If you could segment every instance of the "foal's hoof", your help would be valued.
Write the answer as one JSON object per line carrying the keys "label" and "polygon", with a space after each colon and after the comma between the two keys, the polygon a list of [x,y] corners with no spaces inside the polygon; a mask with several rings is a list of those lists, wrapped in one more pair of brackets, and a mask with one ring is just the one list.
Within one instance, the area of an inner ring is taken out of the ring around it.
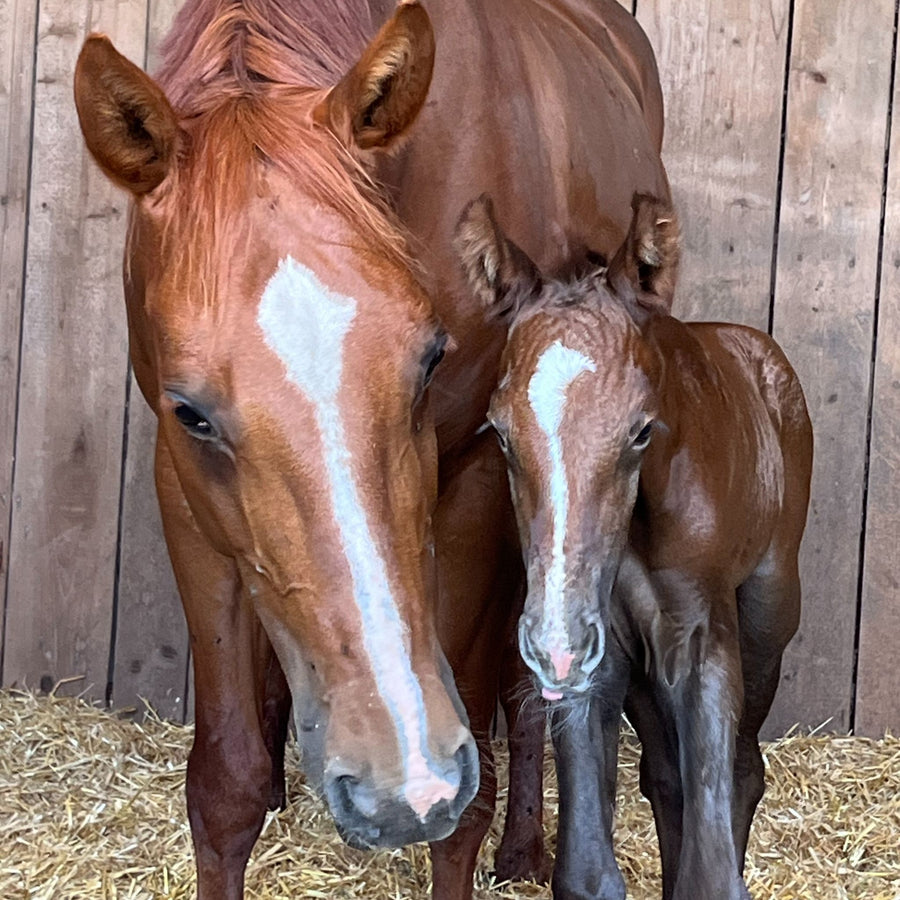
{"label": "foal's hoof", "polygon": [[494,876],[498,882],[509,881],[533,881],[540,884],[548,883],[552,874],[553,860],[544,848],[542,835],[519,842],[503,840],[496,854]]}
{"label": "foal's hoof", "polygon": [[267,808],[271,811],[283,811],[287,807],[286,796],[286,786],[283,777],[279,783],[275,782],[271,785]]}

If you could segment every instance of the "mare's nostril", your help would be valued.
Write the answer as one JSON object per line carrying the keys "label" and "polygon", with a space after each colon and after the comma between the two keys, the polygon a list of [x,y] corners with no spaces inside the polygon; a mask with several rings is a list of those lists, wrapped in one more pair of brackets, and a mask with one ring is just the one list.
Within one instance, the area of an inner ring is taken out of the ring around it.
{"label": "mare's nostril", "polygon": [[468,737],[458,748],[453,757],[458,770],[459,780],[459,788],[456,797],[451,804],[452,814],[456,816],[460,815],[477,793],[479,787],[480,773],[479,755],[476,743],[472,737]]}
{"label": "mare's nostril", "polygon": [[602,660],[605,650],[605,635],[600,623],[594,622],[590,622],[587,627],[589,633],[586,650],[582,663],[581,668],[584,674],[590,674],[595,670]]}
{"label": "mare's nostril", "polygon": [[335,806],[355,818],[361,816],[367,820],[374,818],[378,809],[378,802],[376,794],[372,789],[367,787],[356,776],[342,775],[337,777],[331,782],[330,790],[335,801]]}

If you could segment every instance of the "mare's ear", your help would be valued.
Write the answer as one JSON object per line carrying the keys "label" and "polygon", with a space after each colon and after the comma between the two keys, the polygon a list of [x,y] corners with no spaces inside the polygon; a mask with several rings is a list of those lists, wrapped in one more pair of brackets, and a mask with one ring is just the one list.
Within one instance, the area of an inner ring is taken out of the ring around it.
{"label": "mare's ear", "polygon": [[648,195],[635,194],[632,203],[633,217],[627,238],[610,265],[609,280],[613,287],[621,284],[622,278],[628,282],[644,304],[667,311],[671,308],[680,263],[680,229],[677,216],[671,204]]}
{"label": "mare's ear", "polygon": [[503,233],[496,221],[492,200],[484,193],[465,207],[456,227],[454,238],[454,246],[461,262],[469,285],[475,295],[498,317],[517,310],[525,300],[539,291],[542,281],[539,270],[527,255]]}
{"label": "mare's ear", "polygon": [[429,17],[417,0],[401,0],[393,14],[374,37],[358,61],[312,113],[316,122],[330,129],[352,152],[390,149],[404,135],[415,119],[424,103],[431,80],[435,53],[434,35]]}
{"label": "mare's ear", "polygon": [[74,80],[74,94],[80,125],[88,148],[98,165],[113,182],[138,196],[149,193],[164,180],[174,163],[181,137],[176,115],[163,92],[147,74],[116,51],[105,35],[93,34],[87,38],[77,61]]}

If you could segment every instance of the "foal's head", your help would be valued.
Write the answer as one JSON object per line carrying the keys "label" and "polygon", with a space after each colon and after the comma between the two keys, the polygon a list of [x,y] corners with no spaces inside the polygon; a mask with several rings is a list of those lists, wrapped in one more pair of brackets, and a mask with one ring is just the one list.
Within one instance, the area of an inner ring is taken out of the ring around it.
{"label": "foal's head", "polygon": [[678,227],[671,209],[652,198],[637,196],[631,229],[622,248],[608,266],[587,260],[568,277],[548,278],[499,230],[489,201],[482,197],[467,208],[458,226],[457,246],[472,287],[496,313],[509,319],[509,338],[488,417],[506,457],[528,577],[528,593],[519,628],[520,650],[550,700],[564,691],[584,692],[605,651],[610,595],[627,538],[642,463],[655,429],[662,361],[642,333],[648,319],[666,309],[674,286],[678,257]]}
{"label": "foal's head", "polygon": [[[369,177],[373,161],[404,137],[426,98],[435,47],[428,17],[414,0],[403,3],[367,47],[336,50],[352,21],[332,23],[335,35],[312,34],[287,2],[266,4],[199,4],[177,21],[159,85],[121,57],[101,35],[87,40],[76,74],[76,100],[86,143],[106,175],[133,195],[126,279],[134,367],[143,392],[159,418],[159,465],[173,467],[195,523],[217,553],[235,561],[246,596],[269,634],[290,682],[299,732],[342,834],[358,845],[394,845],[447,836],[478,788],[477,754],[433,622],[434,567],[430,517],[437,490],[437,450],[426,390],[447,340],[406,255],[405,244]],[[204,599],[186,598],[196,616]]]}

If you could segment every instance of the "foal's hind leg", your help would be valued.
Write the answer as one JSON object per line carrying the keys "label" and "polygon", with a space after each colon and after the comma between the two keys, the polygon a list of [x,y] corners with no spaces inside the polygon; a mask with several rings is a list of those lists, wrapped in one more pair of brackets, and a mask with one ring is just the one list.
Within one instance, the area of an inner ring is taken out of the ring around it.
{"label": "foal's hind leg", "polygon": [[272,789],[272,760],[263,736],[262,720],[267,665],[273,651],[254,613],[243,596],[233,561],[216,553],[199,532],[186,505],[165,450],[157,448],[157,483],[165,534],[188,623],[193,661],[195,693],[195,735],[187,766],[187,802],[197,866],[198,900],[242,900],[245,865],[261,828]]}
{"label": "foal's hind leg", "polygon": [[745,581],[737,590],[744,694],[744,708],[738,731],[735,756],[734,837],[739,864],[743,868],[751,824],[756,808],[764,793],[764,765],[759,746],[758,734],[771,707],[779,681],[783,653],[799,622],[800,600],[800,584],[794,557],[793,563],[773,568],[769,565]]}
{"label": "foal's hind leg", "polygon": [[626,698],[625,712],[636,731],[641,744],[640,771],[640,791],[649,800],[653,812],[659,846],[662,872],[662,900],[671,900],[674,892],[682,843],[683,803],[677,739],[671,719],[667,719],[658,705],[654,692],[644,678],[632,682]]}

